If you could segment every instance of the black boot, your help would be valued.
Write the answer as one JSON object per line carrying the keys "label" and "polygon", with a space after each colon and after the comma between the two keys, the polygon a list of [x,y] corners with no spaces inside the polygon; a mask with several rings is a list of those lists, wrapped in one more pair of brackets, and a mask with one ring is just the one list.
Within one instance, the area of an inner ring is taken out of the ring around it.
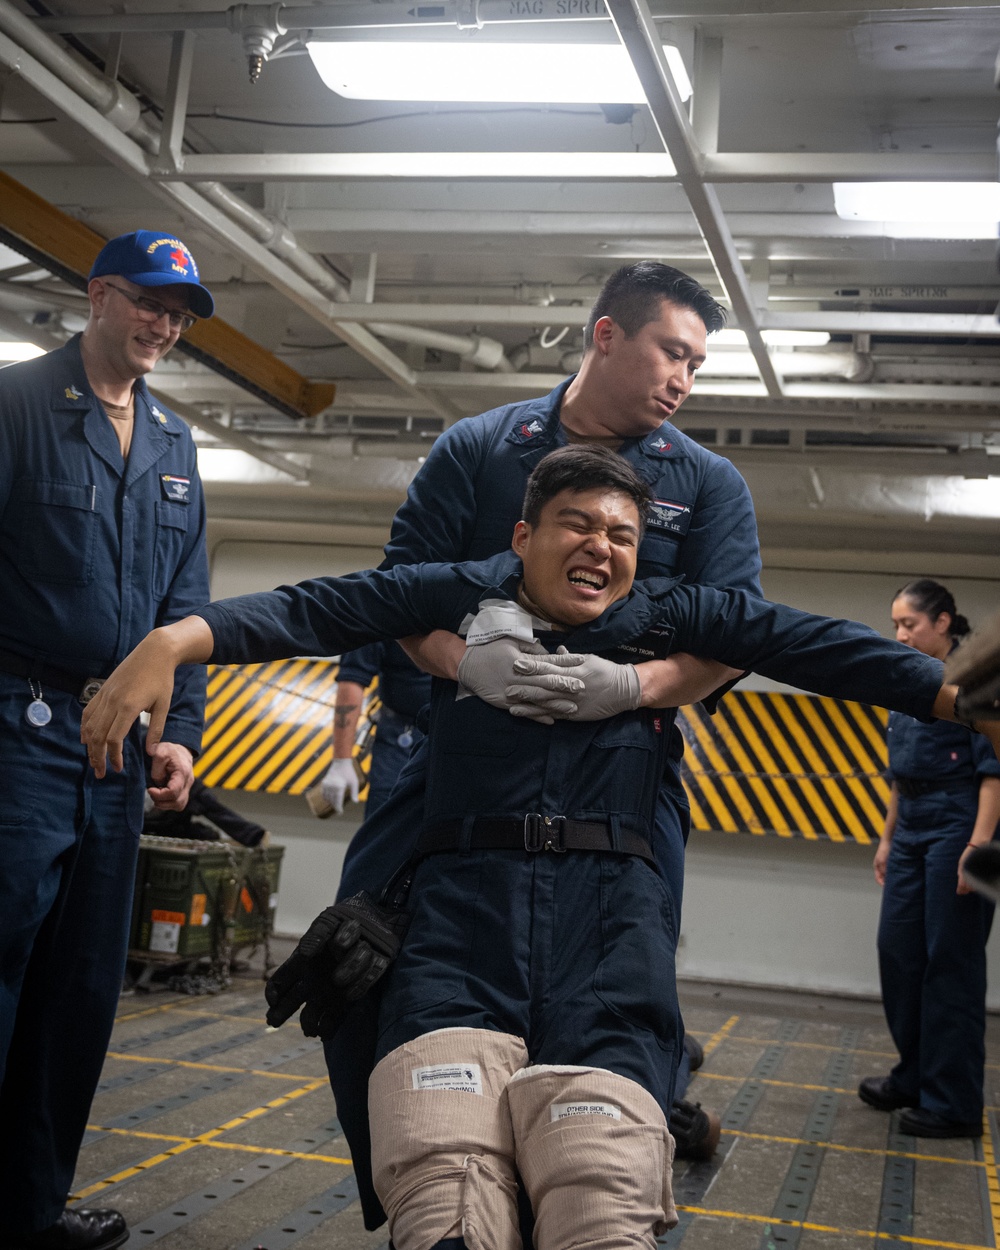
{"label": "black boot", "polygon": [[41,1231],[5,1237],[0,1244],[0,1250],[115,1250],[128,1240],[129,1234],[125,1219],[119,1212],[108,1209],[99,1210],[78,1208],[65,1211],[56,1223]]}
{"label": "black boot", "polygon": [[719,1143],[721,1131],[721,1120],[715,1112],[703,1110],[700,1104],[677,1100],[672,1104],[668,1127],[675,1140],[675,1158],[705,1161],[711,1159]]}

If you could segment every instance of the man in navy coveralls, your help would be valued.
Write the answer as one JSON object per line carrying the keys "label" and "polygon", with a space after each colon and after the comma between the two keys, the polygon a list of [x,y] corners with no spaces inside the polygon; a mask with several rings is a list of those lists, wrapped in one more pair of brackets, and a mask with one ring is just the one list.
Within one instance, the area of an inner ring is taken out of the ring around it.
{"label": "man in navy coveralls", "polygon": [[[95,784],[79,741],[82,706],[97,685],[152,627],[182,618],[208,596],[204,504],[192,436],[182,421],[151,398],[143,379],[197,317],[212,316],[213,302],[184,243],[163,232],[141,231],[109,241],[95,261],[88,287],[90,317],[84,332],[50,355],[0,371],[0,755],[4,767],[0,793],[0,1074],[0,1246],[5,1250],[111,1250],[129,1237],[123,1217],[111,1210],[64,1209],[113,1022],[124,969],[143,802],[144,766],[138,735],[129,738],[125,773]],[[205,683],[202,669],[180,670],[167,731],[151,760],[152,798],[159,808],[183,809],[201,741]]]}

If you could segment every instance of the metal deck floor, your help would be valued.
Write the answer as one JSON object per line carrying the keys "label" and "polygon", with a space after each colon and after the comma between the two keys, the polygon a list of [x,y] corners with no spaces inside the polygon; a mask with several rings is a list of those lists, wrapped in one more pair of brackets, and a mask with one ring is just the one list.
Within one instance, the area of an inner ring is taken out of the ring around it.
{"label": "metal deck floor", "polygon": [[[895,1133],[895,1119],[862,1105],[854,1093],[860,1077],[886,1071],[894,1056],[878,1003],[688,984],[681,987],[686,1025],[705,1045],[706,1061],[687,1094],[723,1114],[723,1138],[712,1163],[676,1166],[674,1183],[681,1224],[661,1241],[669,1250],[852,1250],[881,1242],[969,1250],[1000,1245],[999,1130],[996,1115],[1000,1069],[995,1063],[987,1069],[988,1132],[981,1142],[918,1140]],[[260,979],[242,975],[224,996],[192,998],[170,993],[124,997],[76,1178],[74,1194],[88,1205],[118,1207],[133,1228],[129,1249],[155,1244],[165,1250],[377,1250],[387,1245],[387,1231],[365,1232],[345,1141],[340,1133],[320,1047],[292,1026],[265,1033]],[[988,1055],[1000,1059],[1000,1020],[989,1019]]]}

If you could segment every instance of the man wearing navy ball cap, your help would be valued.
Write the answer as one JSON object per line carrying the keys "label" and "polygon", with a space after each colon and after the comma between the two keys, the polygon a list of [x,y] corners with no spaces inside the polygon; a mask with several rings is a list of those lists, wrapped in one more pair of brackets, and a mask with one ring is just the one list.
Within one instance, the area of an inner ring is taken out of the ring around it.
{"label": "man wearing navy ball cap", "polygon": [[[0,837],[4,849],[0,885],[0,1250],[113,1250],[129,1238],[125,1219],[115,1210],[65,1207],[110,1034],[124,970],[145,778],[139,740],[131,741],[123,772],[94,783],[79,739],[82,708],[119,661],[151,628],[183,617],[208,598],[204,503],[190,430],[152,397],[143,380],[197,318],[211,317],[215,308],[188,247],[170,232],[138,231],[111,240],[100,251],[89,276],[90,317],[82,333],[44,357],[0,370],[0,710]],[[192,667],[178,673],[170,726],[151,761],[149,793],[157,807],[180,811],[186,803],[203,722],[204,669]]]}

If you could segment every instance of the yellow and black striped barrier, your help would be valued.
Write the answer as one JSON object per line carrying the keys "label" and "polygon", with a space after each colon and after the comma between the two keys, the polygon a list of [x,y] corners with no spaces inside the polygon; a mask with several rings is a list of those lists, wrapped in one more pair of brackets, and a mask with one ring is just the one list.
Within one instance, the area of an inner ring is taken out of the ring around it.
{"label": "yellow and black striped barrier", "polygon": [[[195,772],[209,787],[301,795],[322,777],[332,760],[332,723],[338,665],[332,661],[302,658],[262,664],[209,667],[205,733]],[[377,680],[366,694],[356,753],[365,773],[370,768],[371,716],[378,708]]]}
{"label": "yellow and black striped barrier", "polygon": [[[890,790],[882,775],[886,765],[886,712],[868,706],[808,695],[732,692],[724,697],[714,717],[700,707],[683,709],[678,719],[686,744],[683,773],[695,829],[869,843],[880,831]],[[210,668],[203,751],[195,771],[209,787],[301,795],[323,776],[332,758],[332,719],[338,667],[331,661],[299,658],[274,663]],[[356,753],[365,772],[370,767],[370,716],[378,707],[377,683],[368,691]]]}
{"label": "yellow and black striped barrier", "polygon": [[722,699],[715,717],[708,716],[701,707],[684,709],[679,718],[686,745],[682,777],[690,797],[693,828],[866,843],[880,835],[890,789],[882,774],[887,764],[886,729],[888,714],[882,709],[809,695],[731,692]]}

